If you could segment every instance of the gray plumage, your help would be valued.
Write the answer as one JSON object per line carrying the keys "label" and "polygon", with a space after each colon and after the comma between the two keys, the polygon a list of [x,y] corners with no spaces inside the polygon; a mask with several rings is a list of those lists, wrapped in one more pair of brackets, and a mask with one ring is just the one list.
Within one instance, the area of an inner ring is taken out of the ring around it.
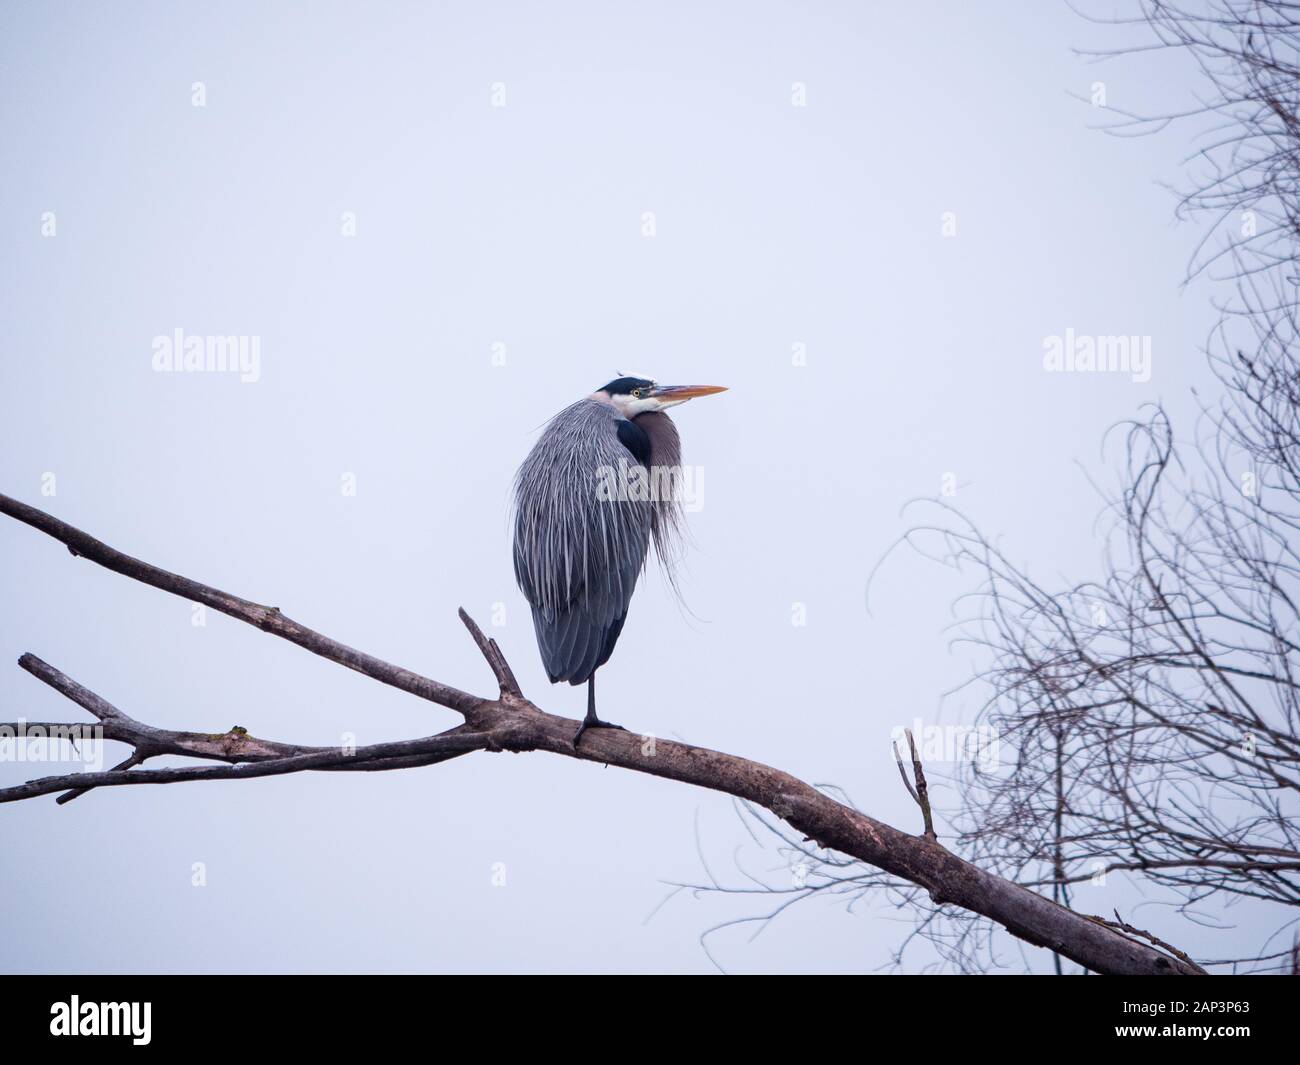
{"label": "gray plumage", "polygon": [[583,399],[560,412],[547,426],[520,469],[515,482],[514,568],[519,587],[530,603],[541,656],[551,682],[584,683],[609,659],[627,616],[630,601],[652,542],[671,579],[676,537],[682,526],[680,504],[673,498],[601,498],[602,471],[634,470],[640,460],[620,437],[620,422],[628,439],[649,443],[648,467],[680,467],[680,446],[675,426],[662,411],[637,414],[634,429],[614,406],[596,399]]}

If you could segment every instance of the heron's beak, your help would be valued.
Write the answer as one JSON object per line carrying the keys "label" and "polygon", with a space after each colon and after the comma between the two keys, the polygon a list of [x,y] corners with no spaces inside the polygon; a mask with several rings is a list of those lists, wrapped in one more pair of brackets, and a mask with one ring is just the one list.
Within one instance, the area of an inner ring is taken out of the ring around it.
{"label": "heron's beak", "polygon": [[695,398],[724,392],[728,389],[723,386],[701,385],[657,386],[653,394],[654,397],[668,403],[678,403]]}

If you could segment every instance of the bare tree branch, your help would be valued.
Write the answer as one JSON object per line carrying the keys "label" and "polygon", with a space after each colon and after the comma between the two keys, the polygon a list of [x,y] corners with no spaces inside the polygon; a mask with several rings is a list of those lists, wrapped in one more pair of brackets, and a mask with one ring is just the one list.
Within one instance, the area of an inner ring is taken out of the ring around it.
{"label": "bare tree branch", "polygon": [[479,701],[476,697],[359,651],[301,625],[281,613],[278,607],[263,606],[153,566],[115,550],[102,542],[46,513],[6,496],[0,496],[0,511],[64,543],[74,556],[84,557],[110,570],[191,601],[197,602],[294,643],[313,653],[336,662],[379,681],[451,709],[464,712]]}
{"label": "bare tree branch", "polygon": [[10,802],[66,790],[204,780],[232,780],[320,769],[393,768],[412,764],[412,759],[440,760],[473,750],[540,751],[611,765],[704,787],[763,807],[813,841],[877,867],[925,890],[936,905],[951,904],[989,917],[1024,941],[1064,954],[1098,972],[1122,974],[1193,974],[1199,969],[1181,957],[1142,942],[962,860],[932,838],[908,835],[860,812],[780,770],[733,755],[614,730],[589,732],[581,748],[574,748],[575,721],[545,713],[522,696],[500,651],[462,611],[462,617],[497,679],[502,694],[495,700],[481,699],[369,656],[293,622],[280,613],[135,560],[39,510],[0,494],[0,510],[69,545],[76,553],[122,574],[213,607],[381,681],[460,711],[466,726],[435,736],[358,748],[355,752],[309,749],[261,740],[238,728],[221,735],[170,732],[144,725],[32,655],[22,657],[23,667],[97,716],[107,738],[132,744],[141,759],[161,753],[178,753],[235,763],[227,766],[149,770],[130,768],[46,778],[0,791],[0,801]]}
{"label": "bare tree branch", "polygon": [[907,777],[902,757],[896,742],[893,745],[896,762],[905,787],[922,812],[924,824],[924,835],[931,840],[937,839],[934,829],[928,791],[928,787],[912,730],[908,728],[904,731],[910,751],[913,773],[916,783],[914,787]]}

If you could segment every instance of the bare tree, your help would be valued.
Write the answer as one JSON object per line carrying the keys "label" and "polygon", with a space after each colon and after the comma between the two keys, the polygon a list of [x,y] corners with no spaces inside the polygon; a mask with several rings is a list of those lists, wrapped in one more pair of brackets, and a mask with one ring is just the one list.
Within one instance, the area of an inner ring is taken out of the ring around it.
{"label": "bare tree", "polygon": [[[63,542],[71,552],[121,574],[227,614],[372,678],[459,713],[464,722],[437,735],[352,749],[321,749],[262,739],[236,727],[224,733],[178,732],[147,726],[30,653],[19,660],[23,668],[91,713],[102,726],[104,738],[130,745],[132,754],[114,769],[49,777],[0,789],[0,803],[100,788],[210,780],[238,780],[312,770],[373,771],[426,766],[477,751],[539,751],[614,765],[723,792],[766,809],[801,836],[876,867],[921,889],[937,904],[970,910],[989,918],[1022,940],[1052,949],[1102,973],[1191,974],[1203,971],[1180,951],[1150,942],[1100,919],[1081,915],[1028,889],[992,875],[954,855],[928,835],[912,836],[874,819],[779,770],[735,756],[678,743],[609,730],[587,735],[580,749],[573,745],[576,722],[545,713],[524,697],[499,647],[462,611],[461,616],[499,683],[496,698],[479,697],[360,652],[294,621],[275,607],[260,605],[132,558],[40,510],[0,495],[0,511]],[[226,764],[155,769],[139,768],[144,761],[163,754],[187,756]],[[29,735],[31,723],[0,723],[0,733]],[[68,728],[68,723],[45,723],[39,728]]]}
{"label": "bare tree", "polygon": [[1062,589],[1038,585],[969,525],[942,532],[949,558],[974,563],[984,575],[977,616],[967,635],[989,653],[984,718],[1016,752],[1010,772],[989,775],[970,762],[965,773],[960,838],[970,851],[1026,883],[1050,884],[1064,903],[1074,883],[1119,870],[1167,891],[1184,911],[1208,912],[1232,899],[1256,899],[1275,920],[1276,934],[1227,964],[1263,971],[1292,968],[1287,932],[1300,918],[1300,451],[1300,364],[1297,360],[1297,256],[1300,234],[1300,7],[1277,0],[1228,0],[1192,9],[1153,0],[1142,10],[1159,46],[1194,58],[1211,90],[1200,107],[1180,115],[1123,115],[1116,129],[1145,134],[1177,120],[1211,119],[1193,166],[1194,187],[1182,199],[1182,214],[1211,222],[1190,270],[1230,284],[1207,354],[1224,390],[1184,441],[1161,408],[1124,428],[1121,488],[1109,501],[1113,525],[1101,579]]}
{"label": "bare tree", "polygon": [[[961,601],[960,641],[973,646],[985,667],[972,683],[983,688],[971,738],[994,737],[1001,756],[995,769],[972,748],[959,763],[956,801],[946,817],[961,852],[1069,907],[1076,884],[1118,874],[1138,879],[1188,916],[1218,918],[1232,900],[1256,906],[1275,931],[1237,956],[1203,962],[1237,971],[1300,971],[1291,929],[1300,919],[1300,431],[1300,362],[1296,358],[1300,236],[1300,5],[1279,0],[1225,0],[1192,6],[1146,0],[1138,18],[1108,21],[1150,28],[1151,44],[1098,59],[1156,50],[1191,58],[1210,88],[1195,108],[1150,116],[1113,111],[1112,133],[1143,136],[1176,124],[1199,123],[1201,138],[1178,214],[1208,224],[1188,271],[1230,291],[1206,352],[1222,388],[1185,439],[1178,436],[1165,410],[1155,406],[1113,434],[1119,450],[1117,489],[1102,492],[1110,522],[1098,578],[1064,587],[1039,583],[959,512],[939,502],[937,515],[902,538],[928,557],[979,575],[977,588]],[[796,899],[824,893],[854,900],[882,883],[875,869],[828,859],[758,811],[747,810],[790,863],[805,863],[804,882],[792,889],[772,882],[733,888],[711,879],[696,890],[743,890],[779,898],[779,906],[747,919],[766,921]],[[992,925],[971,916],[929,907],[906,884],[888,880],[885,886],[922,915],[894,958],[920,937],[952,968],[983,971],[1004,963]]]}
{"label": "bare tree", "polygon": [[960,521],[913,531],[913,544],[933,534],[946,561],[974,565],[983,578],[964,635],[985,653],[987,694],[980,717],[1015,754],[1008,771],[985,772],[977,760],[964,763],[957,837],[966,851],[1020,882],[1049,888],[1067,905],[1072,885],[1117,871],[1139,878],[1187,913],[1218,914],[1229,900],[1252,900],[1274,921],[1275,934],[1222,965],[1264,972],[1294,969],[1288,931],[1300,918],[1300,464],[1300,362],[1296,361],[1298,253],[1300,242],[1300,7],[1277,0],[1227,0],[1194,9],[1153,0],[1142,7],[1156,45],[1194,58],[1212,91],[1199,107],[1177,115],[1121,115],[1116,131],[1147,134],[1176,121],[1209,120],[1180,213],[1211,222],[1189,270],[1230,285],[1207,352],[1223,390],[1184,440],[1160,407],[1123,428],[1120,488],[1107,499],[1112,521],[1100,579],[1063,588],[1040,585],[973,527]]}

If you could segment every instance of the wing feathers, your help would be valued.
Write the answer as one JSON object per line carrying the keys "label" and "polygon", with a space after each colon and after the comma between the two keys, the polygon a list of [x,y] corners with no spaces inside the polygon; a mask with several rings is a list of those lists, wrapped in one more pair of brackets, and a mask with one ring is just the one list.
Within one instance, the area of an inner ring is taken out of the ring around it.
{"label": "wing feathers", "polygon": [[625,619],[633,591],[646,558],[654,518],[650,501],[612,498],[600,488],[625,465],[638,460],[623,442],[627,423],[609,405],[584,399],[553,418],[522,466],[516,479],[514,564],[518,584],[531,605],[539,648],[550,680],[581,684],[608,659]]}

